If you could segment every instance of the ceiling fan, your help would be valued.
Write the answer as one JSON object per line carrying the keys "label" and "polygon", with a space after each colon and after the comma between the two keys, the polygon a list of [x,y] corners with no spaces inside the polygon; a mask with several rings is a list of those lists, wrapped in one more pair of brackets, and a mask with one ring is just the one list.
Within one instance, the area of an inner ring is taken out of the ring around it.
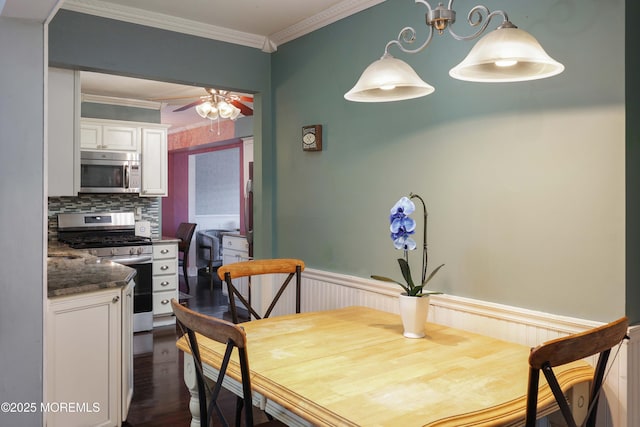
{"label": "ceiling fan", "polygon": [[225,90],[220,90],[212,88],[203,88],[208,94],[202,96],[197,100],[174,110],[174,112],[184,111],[195,106],[196,111],[201,117],[215,120],[219,118],[227,118],[234,120],[238,118],[240,114],[247,116],[253,115],[253,109],[244,103],[253,103],[253,97],[242,95],[238,95]]}

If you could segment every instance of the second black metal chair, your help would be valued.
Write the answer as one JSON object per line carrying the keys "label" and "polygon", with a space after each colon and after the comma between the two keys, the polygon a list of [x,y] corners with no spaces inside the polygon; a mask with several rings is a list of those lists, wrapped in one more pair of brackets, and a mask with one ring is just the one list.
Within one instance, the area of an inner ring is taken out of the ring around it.
{"label": "second black metal chair", "polygon": [[628,325],[627,317],[623,317],[611,323],[576,334],[546,342],[533,349],[530,354],[529,361],[530,366],[526,416],[526,427],[535,427],[536,423],[538,389],[540,370],[544,374],[566,422],[568,427],[578,427],[552,368],[599,354],[594,376],[591,385],[588,411],[585,426],[590,427],[595,427],[598,399],[603,383],[608,359],[612,348],[620,344],[626,336]]}
{"label": "second black metal chair", "polygon": [[[233,321],[235,323],[240,323],[235,300],[237,298],[246,308],[250,317],[252,316],[257,319],[269,317],[279,299],[293,278],[295,277],[295,295],[296,313],[300,313],[301,297],[301,272],[304,271],[305,265],[303,261],[298,259],[266,259],[262,260],[254,260],[222,265],[218,270],[218,277],[227,284],[229,296],[229,303]],[[259,314],[252,305],[251,296],[251,284],[249,286],[247,299],[243,296],[234,283],[234,279],[263,275],[273,275],[275,274],[287,274],[287,276],[274,297],[264,315]]]}

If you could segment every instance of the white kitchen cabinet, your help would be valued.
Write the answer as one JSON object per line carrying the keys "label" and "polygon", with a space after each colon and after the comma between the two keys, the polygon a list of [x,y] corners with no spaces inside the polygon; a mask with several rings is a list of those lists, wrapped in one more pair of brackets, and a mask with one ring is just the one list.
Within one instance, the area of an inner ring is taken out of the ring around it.
{"label": "white kitchen cabinet", "polygon": [[80,126],[80,145],[81,149],[96,150],[119,151],[129,151],[140,152],[140,125],[136,122],[126,122],[98,119],[92,119],[82,118]]}
{"label": "white kitchen cabinet", "polygon": [[153,262],[152,271],[153,293],[153,313],[154,319],[153,323],[154,327],[167,325],[175,323],[175,319],[170,302],[172,298],[179,299],[178,252],[177,240],[161,240],[153,243]]}
{"label": "white kitchen cabinet", "polygon": [[[222,255],[222,260],[223,264],[229,264],[248,260],[248,243],[245,236],[234,234],[223,234]],[[234,284],[243,297],[248,298],[248,277],[242,277],[244,278],[235,279]],[[228,291],[227,286],[223,284],[223,294],[228,295]]]}
{"label": "white kitchen cabinet", "polygon": [[[48,299],[47,332],[47,404],[52,406],[47,413],[47,425],[51,427],[60,426],[119,426],[126,417],[132,393],[133,354],[132,347],[132,282],[124,288],[114,288],[93,292],[52,298]],[[56,406],[70,402],[77,406],[74,411],[56,410]]]}
{"label": "white kitchen cabinet", "polygon": [[48,68],[48,145],[48,197],[77,196],[80,185],[79,183],[80,171],[79,152],[80,152],[78,139],[80,110],[80,83],[78,71],[55,68]]}
{"label": "white kitchen cabinet", "polygon": [[167,136],[167,126],[161,127],[143,127],[141,130],[141,161],[142,179],[140,197],[146,197],[168,196],[168,159]]}
{"label": "white kitchen cabinet", "polygon": [[142,175],[140,197],[162,197],[168,195],[168,146],[167,137],[169,125],[139,122],[131,122],[100,119],[92,119],[82,118],[80,126],[80,148],[86,150],[127,151],[134,151],[141,154],[141,167]]}
{"label": "white kitchen cabinet", "polygon": [[134,291],[134,281],[122,290],[122,320],[121,318],[122,341],[121,374],[122,372],[121,389],[121,420],[126,420],[132,400],[134,384],[133,365],[133,321],[134,305],[133,301]]}

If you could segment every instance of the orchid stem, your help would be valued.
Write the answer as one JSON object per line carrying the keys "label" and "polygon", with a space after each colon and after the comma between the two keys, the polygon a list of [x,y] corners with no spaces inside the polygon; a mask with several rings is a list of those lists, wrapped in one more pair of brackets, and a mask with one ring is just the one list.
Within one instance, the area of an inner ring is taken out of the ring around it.
{"label": "orchid stem", "polygon": [[[427,217],[428,215],[425,202],[419,194],[410,193],[409,198],[411,199],[415,198],[419,199],[422,204],[423,208],[423,246],[422,269],[422,279],[421,283],[424,285],[426,280],[427,268],[428,261],[427,242]],[[405,258],[407,255],[405,250],[405,252]]]}

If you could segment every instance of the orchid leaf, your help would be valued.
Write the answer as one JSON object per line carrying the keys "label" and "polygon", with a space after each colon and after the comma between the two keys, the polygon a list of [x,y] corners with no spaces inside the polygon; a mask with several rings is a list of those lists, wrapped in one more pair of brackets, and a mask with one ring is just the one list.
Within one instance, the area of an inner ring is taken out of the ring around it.
{"label": "orchid leaf", "polygon": [[394,283],[399,285],[400,286],[409,294],[409,288],[405,285],[397,281],[387,277],[375,275],[371,275],[371,278],[382,281]]}
{"label": "orchid leaf", "polygon": [[439,266],[431,272],[431,273],[426,279],[423,284],[424,285],[426,285],[431,279],[445,264],[442,264]]}
{"label": "orchid leaf", "polygon": [[372,277],[373,279],[383,281],[396,283],[402,285],[401,283],[397,282],[397,281],[387,277],[375,275],[371,275],[371,279]]}
{"label": "orchid leaf", "polygon": [[408,262],[404,259],[399,257],[398,261],[403,276],[408,286],[408,288],[413,289],[415,286],[412,279],[410,269]]}

